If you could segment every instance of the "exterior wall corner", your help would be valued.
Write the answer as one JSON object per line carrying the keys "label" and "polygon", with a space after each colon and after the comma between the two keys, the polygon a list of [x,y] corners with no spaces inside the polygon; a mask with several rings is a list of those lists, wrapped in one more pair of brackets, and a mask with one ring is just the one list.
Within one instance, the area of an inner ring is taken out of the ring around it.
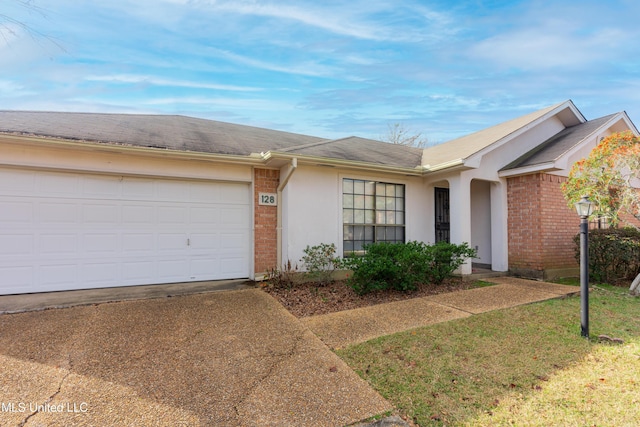
{"label": "exterior wall corner", "polygon": [[[277,206],[259,205],[259,193],[276,193],[280,178],[280,171],[271,169],[263,169],[255,168],[254,173],[254,265],[255,276],[258,277],[266,273],[271,269],[277,267]],[[279,199],[276,203],[282,203]]]}

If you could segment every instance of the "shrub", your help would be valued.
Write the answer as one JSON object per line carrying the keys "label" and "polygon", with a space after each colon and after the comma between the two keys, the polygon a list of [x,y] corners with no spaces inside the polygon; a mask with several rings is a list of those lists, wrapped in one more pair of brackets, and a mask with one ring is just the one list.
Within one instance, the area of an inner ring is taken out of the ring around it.
{"label": "shrub", "polygon": [[325,244],[324,243],[311,247],[307,246],[304,252],[302,259],[307,271],[307,276],[317,282],[321,285],[325,285],[329,283],[333,280],[333,274],[335,270],[340,264],[339,258],[335,256],[336,250],[335,244]]}
{"label": "shrub", "polygon": [[362,294],[378,290],[393,289],[404,291],[415,290],[420,283],[434,283],[439,284],[446,278],[468,258],[476,256],[476,251],[470,248],[466,243],[458,245],[442,242],[432,245],[413,241],[405,244],[384,242],[366,245],[364,256],[345,259],[344,265],[354,271],[348,283],[357,293]]}
{"label": "shrub", "polygon": [[[633,279],[640,271],[640,230],[633,228],[624,228],[620,229],[601,229],[589,231],[589,267],[590,277],[593,281],[612,283],[622,279]],[[573,237],[576,244],[576,260],[580,260],[580,234]]]}
{"label": "shrub", "polygon": [[297,273],[298,269],[297,265],[294,267],[289,259],[286,264],[280,269],[276,267],[269,269],[267,273],[266,282],[270,285],[277,288],[286,288],[290,289],[294,283],[294,275]]}

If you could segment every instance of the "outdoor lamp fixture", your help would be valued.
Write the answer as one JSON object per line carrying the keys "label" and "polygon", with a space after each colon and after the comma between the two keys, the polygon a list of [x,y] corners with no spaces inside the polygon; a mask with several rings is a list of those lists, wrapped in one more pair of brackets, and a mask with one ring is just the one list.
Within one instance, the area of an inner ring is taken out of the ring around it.
{"label": "outdoor lamp fixture", "polygon": [[588,196],[583,196],[575,205],[576,210],[581,219],[580,228],[580,284],[581,306],[581,336],[589,338],[588,291],[589,276],[588,265],[588,217],[592,214],[593,203],[589,201]]}

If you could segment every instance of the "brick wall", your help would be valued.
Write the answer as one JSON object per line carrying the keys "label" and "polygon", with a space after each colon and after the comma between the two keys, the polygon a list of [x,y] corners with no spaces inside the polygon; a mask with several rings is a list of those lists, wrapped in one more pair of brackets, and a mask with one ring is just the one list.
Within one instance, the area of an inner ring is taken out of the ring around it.
{"label": "brick wall", "polygon": [[513,272],[533,277],[544,278],[547,270],[573,268],[577,266],[574,256],[573,236],[578,233],[580,220],[575,211],[567,206],[560,187],[566,178],[543,173],[508,178],[508,200],[509,268]]}
{"label": "brick wall", "polygon": [[508,240],[509,268],[520,270],[542,270],[541,256],[542,250],[542,239],[540,235],[540,217],[535,213],[539,210],[540,194],[540,183],[535,174],[508,178],[507,190],[508,210]]}
{"label": "brick wall", "polygon": [[254,255],[254,269],[257,276],[277,266],[277,207],[259,205],[258,200],[258,196],[260,192],[272,193],[276,193],[279,182],[280,170],[264,169],[254,169],[254,238],[255,242]]}
{"label": "brick wall", "polygon": [[574,208],[568,206],[561,190],[561,184],[566,181],[565,177],[540,173],[542,206],[541,215],[541,224],[543,231],[543,265],[545,269],[554,269],[574,267],[578,266],[575,256],[575,245],[572,238],[579,232],[580,219]]}

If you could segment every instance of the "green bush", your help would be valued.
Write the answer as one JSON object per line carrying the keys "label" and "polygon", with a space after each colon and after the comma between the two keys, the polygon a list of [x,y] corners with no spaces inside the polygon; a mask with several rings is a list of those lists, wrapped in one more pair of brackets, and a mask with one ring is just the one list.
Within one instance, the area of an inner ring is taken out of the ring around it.
{"label": "green bush", "polygon": [[[598,282],[613,283],[622,279],[633,279],[640,271],[640,230],[633,228],[624,228],[620,229],[598,229],[589,231],[589,271],[591,280]],[[580,234],[573,237],[576,244],[576,260],[580,260]]]}
{"label": "green bush", "polygon": [[307,276],[321,285],[325,285],[329,283],[333,280],[333,273],[340,264],[339,258],[335,256],[336,250],[335,244],[327,244],[323,243],[312,247],[307,246],[304,251],[304,256],[301,258],[307,271]]}
{"label": "green bush", "polygon": [[345,259],[344,266],[354,271],[347,283],[358,293],[363,294],[379,290],[392,289],[404,291],[415,290],[420,283],[434,283],[439,284],[445,279],[468,258],[476,256],[476,251],[470,248],[466,243],[458,245],[442,242],[432,245],[413,241],[404,244],[384,242],[366,245],[364,256]]}

